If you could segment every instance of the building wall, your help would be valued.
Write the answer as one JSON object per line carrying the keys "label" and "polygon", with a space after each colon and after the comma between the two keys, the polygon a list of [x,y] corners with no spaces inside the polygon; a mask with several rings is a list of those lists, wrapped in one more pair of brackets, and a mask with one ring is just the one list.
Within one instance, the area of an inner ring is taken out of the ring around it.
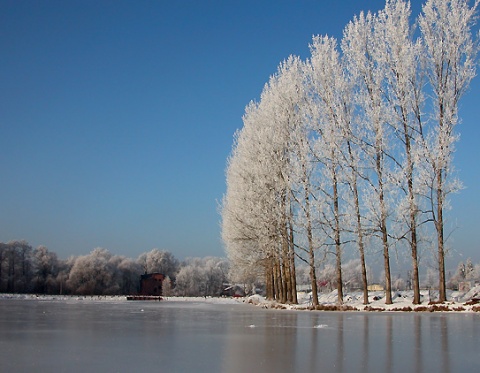
{"label": "building wall", "polygon": [[145,274],[141,276],[140,283],[140,295],[155,296],[162,296],[162,289],[163,281],[166,277],[160,273],[152,273],[150,274]]}
{"label": "building wall", "polygon": [[384,287],[382,285],[378,284],[370,284],[372,285],[368,285],[367,288],[368,291],[383,291],[384,289]]}

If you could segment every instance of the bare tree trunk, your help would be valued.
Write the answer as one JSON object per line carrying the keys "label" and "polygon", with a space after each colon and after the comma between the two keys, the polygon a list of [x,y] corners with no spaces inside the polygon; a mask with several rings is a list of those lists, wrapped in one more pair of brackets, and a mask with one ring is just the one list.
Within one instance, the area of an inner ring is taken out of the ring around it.
{"label": "bare tree trunk", "polygon": [[385,294],[386,298],[385,303],[388,304],[392,304],[391,283],[391,279],[389,253],[389,248],[387,228],[387,215],[385,203],[382,166],[382,157],[380,148],[377,144],[377,150],[376,161],[378,181],[379,192],[380,214],[380,228],[382,239],[383,252],[384,260],[385,282]]}
{"label": "bare tree trunk", "polygon": [[368,295],[368,286],[367,273],[365,259],[363,236],[359,236],[359,246],[361,265],[362,275],[363,297],[364,298],[363,303],[365,305],[369,304]]}
{"label": "bare tree trunk", "polygon": [[308,252],[309,256],[310,278],[311,285],[312,291],[312,302],[313,306],[318,306],[319,303],[318,298],[318,291],[316,273],[315,260],[315,256],[314,252],[312,232],[311,227],[307,231],[307,236],[309,248]]}
{"label": "bare tree trunk", "polygon": [[[436,212],[437,216],[434,222],[437,234],[437,238],[439,285],[439,302],[443,302],[447,301],[446,292],[445,265],[444,260],[444,231],[443,210],[444,192],[443,177],[444,169],[442,160],[438,159],[435,165],[436,189],[436,198],[437,205]],[[443,96],[439,103],[439,126],[440,128],[438,141],[440,146],[440,154],[443,155],[445,150],[444,147],[444,140],[442,136],[446,130],[444,120],[444,111]]]}
{"label": "bare tree trunk", "polygon": [[274,300],[274,281],[273,264],[272,260],[269,260],[268,263],[265,268],[266,288],[266,296],[267,300]]}
{"label": "bare tree trunk", "polygon": [[342,278],[341,259],[341,250],[339,250],[339,245],[336,245],[337,249],[336,250],[336,271],[337,291],[337,303],[340,305],[344,304],[343,303],[343,282]]}
{"label": "bare tree trunk", "polygon": [[292,304],[298,304],[296,285],[296,274],[295,257],[294,234],[293,230],[292,217],[292,212],[290,212],[289,225],[289,264],[291,269],[290,272],[291,277],[292,295]]}
{"label": "bare tree trunk", "polygon": [[362,275],[363,297],[364,299],[363,304],[365,305],[369,304],[368,297],[368,286],[367,271],[365,257],[364,239],[360,212],[358,191],[357,186],[355,180],[354,191],[355,204],[357,223],[358,247],[359,249],[361,265]]}
{"label": "bare tree trunk", "polygon": [[318,296],[318,291],[316,274],[315,261],[315,257],[313,237],[313,231],[311,213],[310,194],[308,173],[306,167],[304,163],[302,163],[302,174],[303,178],[304,194],[305,204],[304,208],[306,223],[306,230],[308,246],[308,253],[310,273],[310,280],[312,291],[312,305],[315,307],[319,305]]}
{"label": "bare tree trunk", "polygon": [[281,287],[281,295],[280,302],[284,304],[287,303],[287,286],[286,275],[284,271],[284,266],[282,263],[280,266],[279,264]]}
{"label": "bare tree trunk", "polygon": [[420,292],[419,281],[418,262],[417,229],[417,207],[415,201],[415,196],[413,186],[413,164],[410,137],[408,133],[408,127],[405,119],[403,120],[404,126],[405,140],[405,144],[407,159],[407,177],[408,191],[410,220],[409,222],[411,251],[413,275],[413,285],[414,295],[413,304],[420,304]]}
{"label": "bare tree trunk", "polygon": [[413,304],[421,304],[420,293],[419,275],[418,264],[417,244],[416,229],[414,233],[412,230],[411,240],[412,238],[411,249],[412,256],[413,280],[413,285],[414,295]]}
{"label": "bare tree trunk", "polygon": [[357,186],[356,179],[354,185],[354,194],[356,214],[357,231],[358,241],[358,245],[360,256],[362,274],[363,296],[364,299],[363,304],[367,305],[369,303],[368,298],[368,283],[365,256],[364,242],[363,231],[361,220],[358,191]]}
{"label": "bare tree trunk", "polygon": [[386,299],[385,304],[393,304],[392,298],[391,289],[391,276],[389,256],[388,239],[386,227],[384,226],[385,222],[382,225],[382,231],[383,251],[384,259],[385,281],[385,293]]}
{"label": "bare tree trunk", "polygon": [[366,305],[369,303],[368,298],[368,283],[366,265],[365,256],[364,237],[363,233],[362,220],[360,208],[360,200],[358,190],[357,179],[358,181],[357,171],[355,168],[355,159],[352,151],[351,142],[347,141],[349,157],[350,167],[352,175],[351,174],[352,179],[351,186],[353,194],[355,210],[356,220],[356,232],[358,240],[358,247],[360,256],[362,275],[363,297],[364,299],[363,304]]}
{"label": "bare tree trunk", "polygon": [[276,293],[275,295],[275,299],[281,303],[286,303],[286,301],[283,284],[283,278],[281,270],[281,264],[279,258],[277,257],[275,261],[275,289]]}
{"label": "bare tree trunk", "polygon": [[278,264],[276,260],[275,261],[273,271],[274,276],[273,278],[274,290],[274,294],[273,299],[277,301],[279,300],[281,290],[280,289],[279,278],[280,276],[279,275]]}
{"label": "bare tree trunk", "polygon": [[319,305],[318,296],[318,291],[316,275],[315,261],[314,256],[313,249],[312,247],[309,251],[309,258],[310,272],[310,276],[312,291],[312,305],[315,307]]}
{"label": "bare tree trunk", "polygon": [[289,220],[287,212],[287,194],[285,193],[282,199],[283,209],[282,234],[281,248],[282,254],[282,267],[283,277],[284,287],[283,285],[285,302],[288,303],[292,303],[292,292],[293,294],[292,288],[291,265],[289,248]]}
{"label": "bare tree trunk", "polygon": [[318,306],[319,303],[318,298],[318,293],[316,273],[315,262],[315,257],[314,248],[312,227],[310,209],[309,195],[306,192],[306,207],[307,231],[308,249],[310,272],[310,278],[312,290],[312,302],[313,306]]}
{"label": "bare tree trunk", "polygon": [[[406,174],[408,190],[409,216],[408,228],[410,232],[410,244],[412,263],[412,268],[413,272],[412,277],[414,295],[413,304],[420,304],[420,291],[419,282],[418,259],[417,219],[418,209],[415,200],[415,194],[413,185],[414,173],[413,175],[414,165],[412,157],[412,148],[411,144],[412,138],[408,122],[408,117],[406,105],[402,105],[400,110],[401,119],[403,126],[403,132],[405,147],[405,152],[407,161],[406,170]],[[421,127],[421,119],[417,116],[420,129]],[[401,96],[405,96],[404,91]]]}
{"label": "bare tree trunk", "polygon": [[291,303],[291,281],[290,283],[291,278],[289,265],[290,263],[288,253],[288,240],[286,237],[282,239],[282,271],[283,277],[282,275],[283,281],[283,294],[284,294],[282,303]]}
{"label": "bare tree trunk", "polygon": [[337,170],[333,169],[333,193],[334,203],[335,225],[335,237],[336,259],[336,269],[337,291],[337,301],[339,305],[343,304],[343,287],[342,270],[341,266],[342,262],[342,252],[340,236],[340,223],[339,208],[338,187],[336,171]]}
{"label": "bare tree trunk", "polygon": [[435,223],[437,233],[438,251],[438,260],[439,282],[439,301],[444,303],[447,299],[446,294],[445,262],[444,247],[444,233],[443,210],[443,184],[442,169],[438,169],[437,172],[437,219]]}

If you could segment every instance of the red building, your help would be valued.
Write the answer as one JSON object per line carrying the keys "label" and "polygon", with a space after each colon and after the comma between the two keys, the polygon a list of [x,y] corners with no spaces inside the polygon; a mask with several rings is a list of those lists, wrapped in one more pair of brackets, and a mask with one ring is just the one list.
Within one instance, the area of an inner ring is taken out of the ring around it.
{"label": "red building", "polygon": [[164,274],[158,273],[151,273],[147,274],[141,275],[140,284],[140,290],[139,295],[150,296],[162,296],[162,285],[165,278]]}

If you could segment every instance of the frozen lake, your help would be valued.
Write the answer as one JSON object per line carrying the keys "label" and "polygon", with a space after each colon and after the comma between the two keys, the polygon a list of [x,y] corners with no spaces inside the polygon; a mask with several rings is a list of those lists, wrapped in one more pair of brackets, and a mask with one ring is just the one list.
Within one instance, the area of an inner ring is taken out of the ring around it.
{"label": "frozen lake", "polygon": [[196,302],[145,302],[0,300],[0,371],[5,372],[154,372],[394,372],[467,372],[480,371],[480,315],[476,314],[321,312],[267,310],[240,304],[211,304]]}

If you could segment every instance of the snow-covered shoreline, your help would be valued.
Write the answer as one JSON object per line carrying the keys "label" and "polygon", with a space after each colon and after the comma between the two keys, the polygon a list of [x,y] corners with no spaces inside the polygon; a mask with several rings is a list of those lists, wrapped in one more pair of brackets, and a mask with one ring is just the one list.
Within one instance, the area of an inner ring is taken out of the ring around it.
{"label": "snow-covered shoreline", "polygon": [[[174,296],[162,298],[162,302],[196,302],[214,304],[248,304],[268,309],[332,311],[404,312],[455,312],[480,313],[480,285],[467,292],[450,291],[448,295],[449,301],[439,304],[434,301],[436,296],[435,292],[422,291],[422,303],[418,305],[412,304],[413,292],[406,291],[393,293],[393,304],[389,305],[385,304],[384,292],[369,292],[369,305],[363,305],[363,293],[359,292],[347,293],[344,298],[344,303],[341,307],[337,305],[337,296],[336,291],[329,293],[319,294],[319,306],[314,308],[311,303],[310,295],[306,293],[299,293],[298,304],[282,304],[274,301],[270,301],[259,295],[254,295],[242,298],[222,297],[184,297]],[[50,301],[76,301],[83,302],[87,301],[127,302],[127,296],[122,295],[110,296],[49,295],[29,294],[8,294],[0,294],[0,300],[27,300]]]}
{"label": "snow-covered shoreline", "polygon": [[384,292],[380,291],[376,292],[369,292],[369,305],[363,305],[363,292],[355,292],[347,293],[344,297],[344,304],[340,306],[337,305],[337,294],[336,290],[330,293],[319,294],[319,305],[315,309],[311,302],[311,298],[309,294],[299,293],[298,304],[282,304],[275,302],[265,300],[263,297],[256,295],[246,298],[246,302],[266,308],[297,310],[341,311],[394,312],[470,312],[468,313],[480,312],[480,285],[467,292],[448,291],[448,301],[444,303],[436,303],[437,292],[421,291],[421,304],[413,305],[413,291],[396,292],[392,295],[393,303],[389,305],[385,304],[385,299]]}
{"label": "snow-covered shoreline", "polygon": [[[131,302],[127,299],[128,295],[54,295],[32,294],[0,293],[0,300],[27,300],[50,301],[59,301],[100,302],[104,301],[109,302]],[[188,297],[172,296],[170,297],[162,297],[161,301],[163,302],[167,301],[186,302],[196,302],[218,304],[240,304],[245,303],[246,298],[218,297]],[[154,302],[159,300],[153,299],[151,300],[143,300],[147,302]]]}

